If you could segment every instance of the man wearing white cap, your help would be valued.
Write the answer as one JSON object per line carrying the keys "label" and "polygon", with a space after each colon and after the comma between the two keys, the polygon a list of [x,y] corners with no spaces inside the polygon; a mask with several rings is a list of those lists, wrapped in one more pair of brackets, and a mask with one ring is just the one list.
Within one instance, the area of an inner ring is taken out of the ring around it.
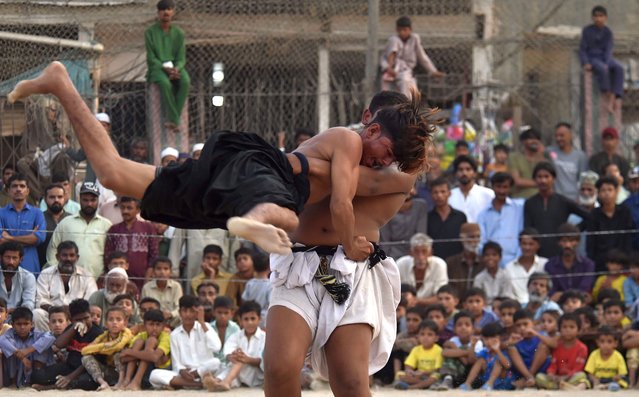
{"label": "man wearing white cap", "polygon": [[202,143],[197,143],[193,145],[191,155],[194,160],[198,160],[200,158],[201,152],[204,146],[204,144]]}
{"label": "man wearing white cap", "polygon": [[167,147],[161,151],[161,165],[164,167],[177,162],[179,155],[179,151],[176,149],[172,147]]}
{"label": "man wearing white cap", "polygon": [[[68,148],[64,151],[70,158],[76,162],[81,162],[87,160],[86,154],[81,148],[77,150],[71,147],[69,142],[64,136],[64,145]],[[111,136],[111,123],[110,116],[106,113],[96,113],[96,118],[104,128],[109,136]],[[85,182],[95,182],[97,178],[95,173],[89,161],[87,163],[85,174]]]}

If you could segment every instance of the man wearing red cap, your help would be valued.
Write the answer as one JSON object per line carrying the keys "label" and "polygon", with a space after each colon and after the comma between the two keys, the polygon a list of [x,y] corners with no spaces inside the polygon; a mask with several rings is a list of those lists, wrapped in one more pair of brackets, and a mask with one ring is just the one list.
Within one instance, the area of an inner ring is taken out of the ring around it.
{"label": "man wearing red cap", "polygon": [[602,137],[601,141],[602,151],[592,156],[589,161],[589,166],[591,170],[602,176],[606,173],[604,169],[609,163],[615,163],[618,167],[621,175],[628,175],[630,167],[628,161],[618,154],[619,138],[619,133],[614,127],[607,127],[602,132]]}

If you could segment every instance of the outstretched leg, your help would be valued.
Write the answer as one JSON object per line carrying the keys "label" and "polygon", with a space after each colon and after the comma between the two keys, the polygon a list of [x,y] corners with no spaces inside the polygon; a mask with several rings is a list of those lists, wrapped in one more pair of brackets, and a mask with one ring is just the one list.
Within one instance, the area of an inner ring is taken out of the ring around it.
{"label": "outstretched leg", "polygon": [[241,217],[234,217],[229,219],[227,223],[227,229],[235,235],[246,239],[252,241],[266,251],[272,253],[276,253],[285,255],[291,252],[291,242],[285,230],[292,231],[297,228],[299,221],[294,211],[271,203],[264,203],[256,206],[246,214]]}
{"label": "outstretched leg", "polygon": [[19,82],[8,96],[8,101],[12,103],[20,99],[37,94],[51,94],[57,97],[64,108],[75,131],[79,141],[95,171],[98,178],[103,185],[121,195],[128,196],[140,199],[155,176],[155,167],[123,159],[118,153],[107,133],[92,113],[74,86],[63,64],[59,62],[52,62],[36,79]]}

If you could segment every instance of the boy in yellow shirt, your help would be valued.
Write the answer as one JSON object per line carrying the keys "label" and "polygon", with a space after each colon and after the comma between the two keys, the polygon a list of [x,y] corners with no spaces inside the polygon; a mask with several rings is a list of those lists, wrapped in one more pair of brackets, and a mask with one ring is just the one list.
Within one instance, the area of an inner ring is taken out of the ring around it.
{"label": "boy in yellow shirt", "polygon": [[598,330],[597,344],[598,348],[590,354],[586,363],[585,370],[592,384],[593,389],[601,390],[616,391],[629,387],[626,378],[628,372],[624,358],[620,352],[616,350],[618,345],[617,332],[612,328],[608,326],[603,326]]}
{"label": "boy in yellow shirt", "polygon": [[624,291],[623,287],[624,283],[627,278],[623,273],[625,268],[628,266],[628,257],[621,251],[617,249],[612,249],[607,253],[606,266],[609,274],[599,276],[596,280],[592,292],[593,301],[597,301],[599,291],[605,288],[612,288],[619,292],[622,301],[624,298]]}
{"label": "boy in yellow shirt", "polygon": [[395,388],[400,390],[415,389],[427,389],[439,379],[439,370],[443,363],[442,349],[437,343],[439,330],[437,324],[430,320],[426,320],[421,323],[418,338],[420,344],[412,349],[409,355],[404,362],[406,368],[405,372],[398,372]]}

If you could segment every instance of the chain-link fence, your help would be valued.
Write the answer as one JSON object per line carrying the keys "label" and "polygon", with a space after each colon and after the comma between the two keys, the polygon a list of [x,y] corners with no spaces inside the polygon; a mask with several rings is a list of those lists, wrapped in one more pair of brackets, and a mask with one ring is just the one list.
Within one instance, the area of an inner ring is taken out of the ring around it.
{"label": "chain-link fence", "polygon": [[[135,136],[151,141],[151,161],[157,162],[160,147],[177,144],[182,152],[217,129],[256,131],[275,144],[277,131],[287,131],[287,144],[292,145],[294,128],[352,124],[358,121],[367,99],[365,79],[369,5],[379,7],[377,58],[382,52],[387,38],[393,33],[396,18],[405,14],[413,19],[413,27],[436,66],[447,74],[442,80],[429,77],[424,70],[417,69],[417,80],[430,105],[448,110],[460,103],[462,118],[472,121],[479,134],[467,136],[481,147],[498,140],[508,140],[507,130],[515,131],[523,124],[541,129],[549,143],[553,125],[560,120],[570,121],[581,133],[585,127],[584,101],[598,98],[596,92],[584,95],[583,78],[577,55],[581,27],[590,23],[590,11],[596,0],[237,0],[230,1],[178,0],[175,23],[186,32],[187,67],[192,83],[187,105],[188,123],[179,135],[165,132],[150,120],[151,93],[145,80],[146,62],[143,31],[156,20],[155,0],[4,0],[0,7],[0,94],[5,95],[17,79],[33,76],[53,59],[63,59],[82,95],[95,110],[111,114],[113,140],[123,155],[129,155],[129,144]],[[23,156],[53,144],[61,133],[74,136],[55,99],[37,98],[22,104],[0,106],[0,164],[15,164]],[[616,39],[615,55],[626,67],[626,94],[621,115],[627,144],[639,136],[639,33],[636,27],[639,4],[636,0],[604,1]],[[598,146],[596,130],[582,136],[582,145],[587,140]],[[223,72],[223,80],[213,81],[213,71]]]}

